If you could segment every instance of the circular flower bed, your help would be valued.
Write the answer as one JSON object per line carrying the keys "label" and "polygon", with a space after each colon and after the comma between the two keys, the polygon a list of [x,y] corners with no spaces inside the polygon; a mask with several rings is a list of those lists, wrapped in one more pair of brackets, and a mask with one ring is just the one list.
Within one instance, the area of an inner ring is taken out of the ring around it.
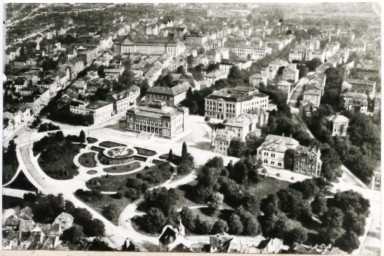
{"label": "circular flower bed", "polygon": [[134,153],[134,150],[130,148],[126,147],[113,147],[115,148],[106,149],[103,153],[106,157],[114,159],[123,159],[131,157]]}

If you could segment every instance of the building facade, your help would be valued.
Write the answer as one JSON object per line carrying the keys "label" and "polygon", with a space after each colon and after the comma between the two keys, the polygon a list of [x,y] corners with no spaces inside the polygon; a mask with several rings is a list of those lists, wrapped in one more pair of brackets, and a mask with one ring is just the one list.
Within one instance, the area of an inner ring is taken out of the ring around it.
{"label": "building facade", "polygon": [[146,93],[146,99],[149,101],[159,100],[164,101],[166,102],[168,106],[176,106],[182,102],[186,97],[187,92],[190,87],[190,83],[186,82],[175,86],[171,88],[167,87],[157,86],[149,88],[147,92]]}
{"label": "building facade", "polygon": [[318,148],[300,146],[296,148],[293,159],[293,171],[299,173],[311,176],[318,177],[321,175],[321,170],[322,162],[320,158],[321,156],[320,149]]}
{"label": "building facade", "polygon": [[350,120],[346,117],[337,113],[338,114],[327,117],[327,119],[329,122],[329,126],[332,132],[332,136],[343,136],[343,137],[347,136],[347,132],[349,121]]}
{"label": "building facade", "polygon": [[159,101],[154,101],[145,106],[139,106],[128,110],[126,116],[126,130],[134,132],[143,132],[155,134],[158,136],[172,139],[187,129],[186,125],[186,121],[189,115],[189,110],[183,107],[177,108],[167,106],[165,102]]}
{"label": "building facade", "polygon": [[281,169],[284,169],[284,161],[285,153],[289,148],[294,150],[299,146],[299,142],[293,138],[289,137],[274,135],[269,134],[264,141],[257,150],[257,157],[261,160],[263,165]]}
{"label": "building facade", "polygon": [[259,109],[266,109],[268,106],[268,102],[269,96],[261,93],[257,90],[251,87],[243,86],[240,86],[232,88],[226,88],[214,92],[205,99],[205,116],[208,116],[212,118],[223,120],[235,117],[248,112],[252,110]]}

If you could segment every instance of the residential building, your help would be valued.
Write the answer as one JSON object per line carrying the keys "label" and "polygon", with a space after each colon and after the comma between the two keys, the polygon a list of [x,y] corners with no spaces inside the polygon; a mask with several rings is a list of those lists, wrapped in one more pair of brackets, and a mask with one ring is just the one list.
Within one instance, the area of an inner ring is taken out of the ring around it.
{"label": "residential building", "polygon": [[329,121],[329,126],[332,132],[332,136],[340,136],[344,137],[347,136],[347,132],[349,121],[349,119],[343,115],[340,115],[339,113],[335,113],[337,114],[327,117],[328,123]]}
{"label": "residential building", "polygon": [[375,94],[376,90],[376,83],[375,81],[356,79],[348,79],[344,81],[343,80],[342,88],[342,92],[348,91],[353,92],[368,94],[373,96]]}
{"label": "residential building", "polygon": [[159,136],[172,139],[181,133],[187,130],[186,121],[189,115],[189,112],[187,108],[181,107],[177,108],[168,106],[167,107],[166,102],[154,100],[148,104],[139,106],[128,110],[126,116],[126,128],[128,131],[139,132],[143,132],[155,134]]}
{"label": "residential building", "polygon": [[256,109],[264,109],[268,107],[268,102],[269,96],[261,93],[256,89],[246,86],[240,86],[232,88],[225,88],[221,90],[215,91],[205,99],[205,115],[214,118],[224,120],[230,118],[232,118]]}
{"label": "residential building", "polygon": [[205,78],[209,85],[211,85],[215,83],[217,81],[221,79],[227,79],[228,75],[229,72],[224,70],[215,70],[217,71],[213,71],[205,75]]}
{"label": "residential building", "polygon": [[241,58],[245,59],[258,60],[263,58],[267,55],[272,53],[272,49],[268,47],[261,47],[245,45],[241,45],[243,46],[236,46],[231,48],[231,51]]}
{"label": "residential building", "polygon": [[303,96],[303,101],[302,99],[303,104],[306,103],[311,103],[317,107],[319,108],[322,95],[322,91],[320,89],[316,88],[305,89]]}
{"label": "residential building", "polygon": [[191,88],[189,83],[188,82],[184,82],[184,83],[179,84],[170,88],[171,87],[156,86],[149,88],[146,93],[146,100],[151,101],[156,100],[160,100],[166,102],[168,106],[176,106],[180,104],[186,97],[187,91]]}
{"label": "residential building", "polygon": [[291,85],[293,85],[289,82],[284,80],[282,80],[278,82],[277,87],[278,89],[282,91],[286,94],[289,95],[291,91]]}
{"label": "residential building", "polygon": [[93,124],[98,124],[108,119],[112,116],[114,111],[113,108],[113,103],[104,101],[86,102],[76,101],[72,101],[70,105],[70,112],[74,114],[88,116],[92,116],[93,120]]}
{"label": "residential building", "polygon": [[259,137],[261,130],[260,128],[265,125],[268,121],[269,114],[266,110],[258,109],[227,120],[224,124],[225,128],[216,130],[212,132],[212,144],[215,148],[215,152],[220,154],[227,155],[227,151],[231,140],[234,139],[239,139],[240,141],[244,141],[248,135],[252,133]]}
{"label": "residential building", "polygon": [[315,147],[311,147],[299,146],[295,149],[295,151],[293,159],[293,171],[299,173],[306,175],[317,177],[319,177],[321,173],[321,170],[322,162],[320,158],[321,156],[320,149]]}
{"label": "residential building", "polygon": [[140,88],[137,86],[133,85],[128,89],[124,91],[117,93],[108,93],[106,99],[107,102],[112,102],[113,104],[113,109],[115,114],[119,114],[120,113],[125,112],[130,108],[136,106],[136,103],[140,96]]}
{"label": "residential building", "polygon": [[276,168],[284,169],[284,160],[285,152],[289,149],[295,150],[299,145],[298,141],[290,137],[281,136],[269,134],[265,139],[265,140],[260,146],[257,150],[257,157],[262,160],[263,165],[270,166]]}
{"label": "residential building", "polygon": [[151,55],[161,55],[165,53],[171,54],[177,56],[184,52],[185,52],[185,44],[178,40],[168,39],[142,39],[130,40],[127,38],[121,43],[120,47],[120,51],[122,54],[127,53],[137,53]]}
{"label": "residential building", "polygon": [[[256,74],[254,74],[249,77],[249,81],[250,85],[254,87],[255,88],[259,88],[261,82],[262,83],[266,86],[268,85],[268,77],[266,76],[262,76],[264,75],[260,73]],[[265,73],[263,74],[265,75]]]}
{"label": "residential building", "polygon": [[377,190],[381,191],[381,171],[379,168],[378,170],[374,171],[373,175],[371,179],[371,189]]}
{"label": "residential building", "polygon": [[119,67],[121,68],[108,68],[104,69],[105,77],[107,79],[116,80],[121,76],[125,69],[124,67]]}
{"label": "residential building", "polygon": [[299,80],[299,70],[297,68],[293,68],[293,67],[288,66],[284,68],[282,75],[282,79],[288,81],[295,83]]}
{"label": "residential building", "polygon": [[346,92],[341,94],[344,101],[344,108],[348,110],[352,110],[356,112],[367,113],[368,111],[368,97],[367,95],[363,93],[353,92]]}

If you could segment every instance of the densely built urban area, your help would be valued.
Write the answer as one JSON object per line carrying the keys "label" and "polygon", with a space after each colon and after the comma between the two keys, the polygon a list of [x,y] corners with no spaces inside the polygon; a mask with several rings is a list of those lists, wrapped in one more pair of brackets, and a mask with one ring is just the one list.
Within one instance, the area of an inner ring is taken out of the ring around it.
{"label": "densely built urban area", "polygon": [[253,253],[330,254],[380,254],[381,228],[381,144],[381,20],[379,3],[343,3],[302,4],[272,3],[220,3],[154,4],[150,3],[60,4],[5,3],[3,78],[3,179],[2,249],[7,250],[70,250]]}

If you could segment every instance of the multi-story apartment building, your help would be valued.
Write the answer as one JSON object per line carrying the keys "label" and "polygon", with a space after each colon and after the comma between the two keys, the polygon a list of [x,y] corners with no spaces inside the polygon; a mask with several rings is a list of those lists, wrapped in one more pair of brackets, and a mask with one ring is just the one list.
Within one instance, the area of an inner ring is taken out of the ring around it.
{"label": "multi-story apartment building", "polygon": [[151,101],[156,100],[160,100],[166,102],[168,106],[176,106],[182,101],[186,98],[186,94],[189,88],[190,88],[190,84],[187,82],[185,82],[180,84],[173,87],[167,87],[157,86],[149,88],[147,92],[146,93],[146,100]]}
{"label": "multi-story apartment building", "polygon": [[118,114],[126,111],[130,108],[136,106],[137,99],[140,97],[140,88],[137,86],[133,85],[128,89],[119,93],[111,93],[107,94],[106,100],[107,102],[111,102],[113,103],[113,107],[114,113]]}
{"label": "multi-story apartment building", "polygon": [[266,86],[268,85],[268,77],[264,75],[266,74],[264,73],[262,74],[260,73],[252,75],[249,77],[249,81],[250,85],[254,87],[254,88],[258,88],[260,85],[260,83],[263,83],[265,87]]}
{"label": "multi-story apartment building", "polygon": [[327,118],[327,119],[329,123],[329,128],[330,128],[332,132],[332,136],[341,136],[345,137],[347,135],[347,131],[349,122],[349,119],[343,115],[336,113],[336,115],[332,115],[328,117]]}
{"label": "multi-story apartment building", "polygon": [[285,152],[289,149],[295,150],[299,145],[298,141],[290,137],[281,136],[269,134],[264,141],[257,150],[257,157],[262,160],[263,165],[270,166],[275,168],[279,168],[284,169],[284,160]]}
{"label": "multi-story apartment building", "polygon": [[284,68],[282,76],[282,79],[288,81],[295,83],[299,80],[299,70],[295,67],[288,66]]}
{"label": "multi-story apartment building", "polygon": [[317,107],[321,106],[320,105],[321,98],[322,94],[321,90],[320,90],[317,88],[310,88],[312,89],[307,89],[304,91],[303,98],[302,102],[305,103],[311,103]]}
{"label": "multi-story apartment building", "polygon": [[357,112],[366,113],[368,112],[368,97],[367,95],[363,93],[353,92],[346,92],[341,94],[344,101],[344,105],[345,109],[350,110]]}
{"label": "multi-story apartment building", "polygon": [[261,109],[259,110],[255,110],[227,120],[224,124],[225,128],[213,131],[212,136],[212,143],[215,148],[215,152],[222,154],[227,155],[227,151],[231,140],[234,139],[238,139],[245,142],[246,137],[251,133],[255,133],[258,137],[257,130],[258,130],[260,134],[260,128],[265,125],[268,121],[269,113]]}
{"label": "multi-story apartment building", "polygon": [[113,103],[104,101],[87,102],[77,101],[72,101],[70,105],[70,112],[74,114],[88,116],[92,116],[93,120],[93,124],[98,124],[106,120],[112,116],[114,111],[113,108]]}
{"label": "multi-story apartment building", "polygon": [[153,101],[147,105],[139,106],[128,110],[126,116],[126,130],[134,132],[143,132],[155,134],[159,136],[172,139],[187,129],[186,125],[186,121],[189,115],[189,109],[182,107],[176,108],[167,106],[165,102],[159,101]]}
{"label": "multi-story apartment building", "polygon": [[205,115],[214,118],[224,120],[230,118],[232,118],[256,109],[264,109],[268,107],[268,102],[269,96],[261,93],[258,90],[251,87],[243,86],[239,86],[232,88],[225,88],[221,90],[215,91],[205,99]]}
{"label": "multi-story apartment building", "polygon": [[266,47],[259,47],[255,46],[243,45],[244,46],[240,46],[232,47],[231,50],[233,52],[238,56],[241,58],[246,59],[256,60],[264,58],[267,55],[272,53],[272,48]]}
{"label": "multi-story apartment building", "polygon": [[123,73],[125,68],[123,67],[119,67],[121,68],[110,68],[104,69],[105,77],[105,78],[115,80],[117,80],[122,73]]}
{"label": "multi-story apartment building", "polygon": [[293,171],[299,173],[311,176],[318,177],[321,175],[321,170],[322,162],[320,158],[321,156],[320,149],[315,147],[312,147],[298,146],[295,151],[293,159]]}
{"label": "multi-story apartment building", "polygon": [[120,45],[120,52],[124,54],[125,53],[137,53],[151,55],[161,55],[165,53],[172,54],[176,56],[180,55],[181,53],[185,52],[185,44],[178,40],[158,39],[139,39],[132,41],[127,38]]}

